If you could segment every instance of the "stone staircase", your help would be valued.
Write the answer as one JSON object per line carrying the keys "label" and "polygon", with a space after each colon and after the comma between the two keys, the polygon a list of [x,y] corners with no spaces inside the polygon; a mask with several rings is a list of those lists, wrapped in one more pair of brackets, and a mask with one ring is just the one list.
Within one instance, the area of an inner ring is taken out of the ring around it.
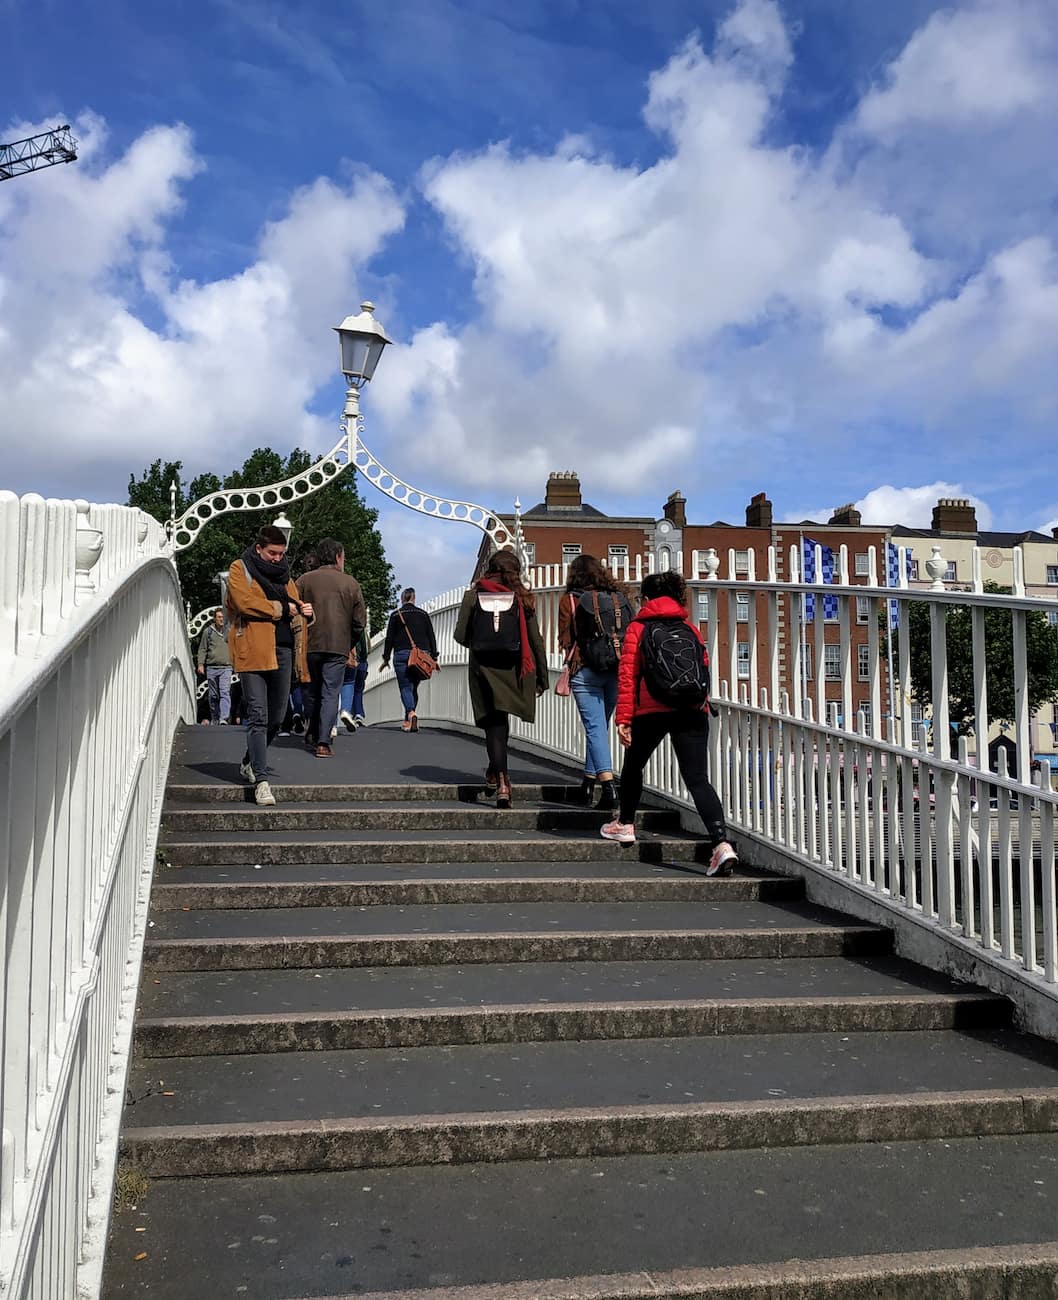
{"label": "stone staircase", "polygon": [[318,785],[321,763],[264,811],[226,781],[172,783],[148,931],[122,1138],[122,1185],[146,1189],[114,1215],[103,1296],[180,1300],[416,1297],[421,1300],[625,1300],[713,1296],[732,1300],[1053,1296],[1058,1285],[1058,1049],[1015,1032],[1004,1000],[940,978],[893,956],[891,933],[809,905],[799,882],[745,868],[732,879],[705,879],[700,848],[669,811],[644,811],[639,844],[626,850],[598,838],[600,815],[570,806],[567,786],[537,765],[516,781],[514,809],[502,813],[479,801],[477,786],[395,779],[404,769],[380,761],[366,770],[388,784]]}

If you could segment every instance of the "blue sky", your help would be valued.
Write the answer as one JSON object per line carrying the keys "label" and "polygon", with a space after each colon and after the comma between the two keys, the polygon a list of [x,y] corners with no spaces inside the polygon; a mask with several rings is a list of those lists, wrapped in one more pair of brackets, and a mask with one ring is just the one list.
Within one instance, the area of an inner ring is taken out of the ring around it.
{"label": "blue sky", "polygon": [[[994,527],[1040,527],[1058,518],[1057,10],[1051,0],[855,3],[844,0],[525,0],[278,3],[0,0],[0,41],[15,51],[0,89],[0,139],[68,119],[84,143],[79,163],[0,185],[0,378],[10,399],[0,413],[6,488],[121,501],[128,476],[157,456],[182,455],[188,470],[227,469],[256,445],[328,447],[341,401],[330,326],[368,295],[395,341],[364,404],[369,447],[416,486],[500,507],[540,500],[548,469],[578,469],[588,499],[606,510],[651,513],[679,486],[696,520],[739,519],[752,493],[766,489],[782,517],[797,518],[854,500],[882,521],[923,523],[938,494],[970,494]],[[454,524],[428,523],[387,504],[381,522],[400,577],[426,590],[460,582],[477,541]]]}

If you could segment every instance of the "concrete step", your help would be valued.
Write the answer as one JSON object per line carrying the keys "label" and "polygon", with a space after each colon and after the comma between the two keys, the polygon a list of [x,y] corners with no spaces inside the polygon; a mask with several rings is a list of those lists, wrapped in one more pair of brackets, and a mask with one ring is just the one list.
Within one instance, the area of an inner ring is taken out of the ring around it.
{"label": "concrete step", "polygon": [[[330,803],[279,803],[275,808],[235,807],[220,810],[167,808],[162,821],[162,837],[211,837],[218,832],[256,833],[264,831],[294,832],[328,830],[378,831],[553,830],[579,834],[598,834],[599,827],[614,815],[585,808],[519,802],[513,809],[501,810],[487,804],[475,805],[454,800],[441,802],[336,804]],[[644,810],[636,818],[639,830],[680,831],[680,819],[676,811]]]}
{"label": "concrete step", "polygon": [[544,903],[342,908],[224,909],[156,913],[144,949],[145,967],[151,971],[366,965],[420,965],[538,961],[623,960],[880,954],[891,949],[892,933],[805,903],[778,904],[753,901],[722,903]]}
{"label": "concrete step", "polygon": [[[333,804],[398,802],[402,803],[452,801],[474,804],[483,802],[483,782],[438,783],[434,782],[361,784],[323,783],[289,784],[280,780],[270,784],[279,804],[320,802]],[[253,787],[234,780],[230,783],[208,782],[171,782],[166,788],[166,807],[178,810],[217,804],[253,804]],[[576,782],[562,783],[544,783],[532,781],[516,782],[516,796],[520,802],[573,805],[579,786]]]}
{"label": "concrete step", "polygon": [[[246,866],[168,870],[165,881],[156,880],[151,891],[152,912],[211,909],[389,906],[448,904],[567,902],[626,903],[654,901],[779,901],[803,898],[803,881],[744,875],[708,878],[699,871],[681,872],[663,868],[633,870],[618,864],[603,864],[608,872],[584,878],[580,869],[594,864],[570,864],[544,871],[538,864],[518,864],[522,870],[484,876],[480,864],[464,864],[467,874],[457,879],[423,876],[398,880],[384,878],[378,868],[359,868],[364,878],[351,880],[341,878],[348,866],[282,868]],[[181,878],[193,871],[201,878],[192,881]],[[284,879],[274,878],[277,871],[284,872]]]}
{"label": "concrete step", "polygon": [[694,836],[644,832],[633,845],[620,845],[602,839],[597,833],[521,830],[460,830],[451,838],[427,831],[349,831],[339,835],[329,831],[263,832],[252,836],[238,832],[217,832],[205,838],[169,834],[158,847],[170,861],[184,865],[363,863],[417,862],[443,864],[449,861],[547,861],[706,862],[710,847]]}
{"label": "concrete step", "polygon": [[628,1300],[632,1297],[721,1297],[732,1300],[862,1300],[1052,1296],[1058,1249],[1052,1242],[1058,1193],[1058,1133],[568,1159],[243,1177],[183,1178],[155,1182],[137,1207],[117,1214],[113,1226],[106,1296],[150,1296],[154,1300],[186,1300],[188,1278],[208,1278],[210,1295],[252,1295],[256,1300],[355,1295],[424,1300]]}
{"label": "concrete step", "polygon": [[395,1117],[635,1106],[756,1102],[889,1094],[921,1097],[928,1093],[1051,1093],[1058,1088],[1058,1046],[1007,1028],[971,1031],[871,1032],[692,1036],[618,1040],[477,1043],[468,1045],[135,1059],[128,1075],[127,1123],[139,1129],[209,1123],[262,1124],[292,1120]]}

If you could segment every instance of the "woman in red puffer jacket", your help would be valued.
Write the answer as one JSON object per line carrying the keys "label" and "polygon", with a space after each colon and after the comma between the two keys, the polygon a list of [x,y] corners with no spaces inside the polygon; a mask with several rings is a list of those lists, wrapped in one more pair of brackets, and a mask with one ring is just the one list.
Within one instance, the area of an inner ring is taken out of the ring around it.
{"label": "woman in red puffer jacket", "polygon": [[602,837],[624,844],[635,843],[634,818],[642,794],[644,766],[664,737],[669,735],[681,774],[713,846],[706,875],[728,875],[737,861],[737,853],[728,840],[722,804],[707,775],[708,702],[696,707],[672,707],[653,698],[644,679],[641,642],[646,622],[653,620],[676,620],[688,624],[700,642],[703,661],[708,664],[707,651],[699,633],[687,616],[687,589],[682,576],[674,571],[648,575],[642,582],[643,605],[627,630],[619,664],[616,718],[619,738],[626,751],[620,784],[620,809],[616,818],[601,828]]}

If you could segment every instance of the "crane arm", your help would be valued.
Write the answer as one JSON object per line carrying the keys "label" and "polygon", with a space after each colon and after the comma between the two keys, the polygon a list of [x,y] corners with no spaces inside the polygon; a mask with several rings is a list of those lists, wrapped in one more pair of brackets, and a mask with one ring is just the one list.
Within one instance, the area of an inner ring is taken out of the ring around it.
{"label": "crane arm", "polygon": [[0,144],[0,181],[7,180],[19,175],[61,163],[73,162],[77,157],[76,142],[68,125],[62,125],[52,130],[7,144]]}

